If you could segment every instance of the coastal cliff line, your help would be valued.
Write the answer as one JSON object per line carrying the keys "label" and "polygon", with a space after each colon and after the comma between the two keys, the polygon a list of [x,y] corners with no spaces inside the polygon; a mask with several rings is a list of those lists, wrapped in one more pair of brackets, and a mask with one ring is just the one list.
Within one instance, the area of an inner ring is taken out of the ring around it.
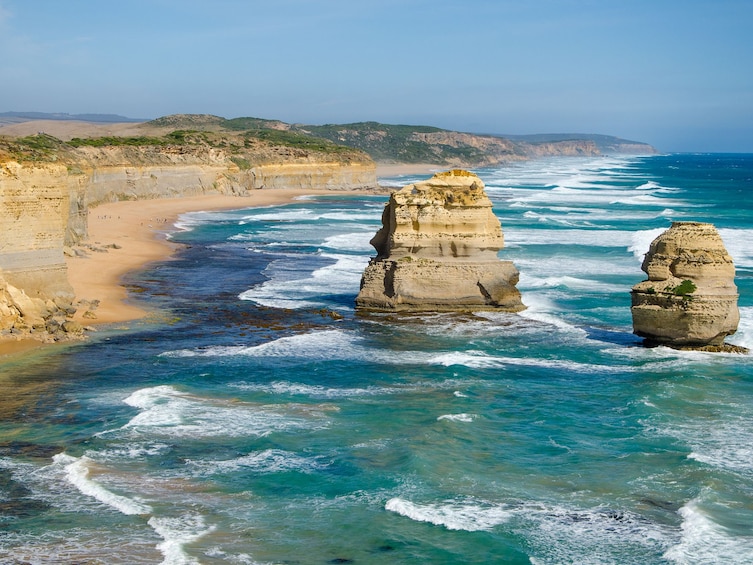
{"label": "coastal cliff line", "polygon": [[238,145],[227,148],[228,140],[202,137],[202,141],[189,144],[89,145],[77,147],[40,135],[37,141],[42,148],[7,142],[0,149],[0,229],[4,235],[0,243],[0,338],[32,338],[44,341],[55,341],[80,337],[85,329],[72,318],[79,306],[67,276],[65,253],[82,253],[71,249],[87,239],[89,214],[98,204],[124,200],[140,200],[217,194],[239,196],[239,207],[244,206],[242,198],[259,189],[296,188],[303,189],[360,190],[377,188],[376,166],[367,155],[352,150],[333,152],[297,149],[260,142],[251,144],[235,139]]}
{"label": "coastal cliff line", "polygon": [[[594,156],[606,151],[648,153],[656,152],[651,146],[607,136],[548,136],[514,140],[499,136],[470,134],[423,126],[393,126],[371,122],[344,125],[308,126],[254,118],[227,119],[210,115],[173,115],[142,123],[105,124],[69,123],[64,129],[55,121],[22,122],[0,127],[0,228],[5,235],[0,242],[0,337],[30,337],[47,341],[82,335],[83,328],[71,319],[79,306],[66,271],[65,255],[86,252],[75,248],[87,240],[89,213],[98,205],[109,202],[214,195],[247,196],[259,189],[297,188],[303,190],[377,190],[376,163],[418,163],[467,168],[488,166],[547,156]],[[49,127],[55,135],[42,131]]]}

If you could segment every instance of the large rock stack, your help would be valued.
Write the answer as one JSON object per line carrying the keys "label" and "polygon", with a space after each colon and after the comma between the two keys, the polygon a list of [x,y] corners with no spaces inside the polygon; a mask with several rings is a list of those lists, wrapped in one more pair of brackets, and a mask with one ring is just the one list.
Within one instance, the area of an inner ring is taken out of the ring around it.
{"label": "large rock stack", "polygon": [[485,192],[482,180],[468,171],[455,170],[434,175],[430,180],[406,186],[392,194],[382,216],[383,226],[371,241],[378,254],[365,269],[356,303],[357,309],[383,311],[454,311],[499,310],[515,312],[525,309],[516,286],[519,274],[512,262],[499,260],[497,254],[504,244],[500,222],[493,213],[492,204]]}
{"label": "large rock stack", "polygon": [[674,222],[671,227],[652,242],[641,267],[649,278],[632,288],[632,312],[634,333],[645,338],[649,344],[660,344],[672,347],[723,351],[742,349],[724,344],[725,337],[736,332],[740,317],[737,303],[738,297],[737,288],[734,282],[735,268],[719,234],[712,224],[695,222]]}

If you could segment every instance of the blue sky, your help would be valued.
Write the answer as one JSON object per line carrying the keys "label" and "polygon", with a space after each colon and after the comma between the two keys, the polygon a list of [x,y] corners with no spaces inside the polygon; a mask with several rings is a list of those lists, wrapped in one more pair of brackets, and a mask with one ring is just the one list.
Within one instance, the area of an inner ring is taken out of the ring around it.
{"label": "blue sky", "polygon": [[143,119],[176,113],[208,113],[228,117],[251,116],[312,124],[364,121],[433,125],[461,131],[516,134],[552,132],[602,133],[648,142],[665,151],[753,151],[753,2],[745,0],[161,0],[0,0],[0,110],[81,113],[114,113]]}

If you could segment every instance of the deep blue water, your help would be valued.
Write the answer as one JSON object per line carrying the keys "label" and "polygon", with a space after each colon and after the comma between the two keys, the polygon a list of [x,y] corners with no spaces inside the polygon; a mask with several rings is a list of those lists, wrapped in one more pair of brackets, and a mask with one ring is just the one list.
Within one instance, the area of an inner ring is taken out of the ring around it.
{"label": "deep blue water", "polygon": [[[361,317],[352,310],[362,270],[374,252],[368,242],[378,228],[385,197],[335,195],[300,200],[286,206],[184,215],[172,237],[186,246],[175,259],[128,276],[134,299],[147,301],[160,313],[127,331],[105,331],[84,345],[50,351],[0,368],[5,397],[0,404],[0,563],[429,563],[636,564],[681,563],[753,563],[753,357],[644,348],[632,333],[629,289],[644,277],[639,266],[651,240],[677,219],[714,222],[736,263],[742,323],[730,342],[753,348],[753,155],[679,155],[544,160],[479,171],[503,226],[507,246],[499,254],[519,267],[525,312]],[[383,179],[397,186],[423,177]]]}

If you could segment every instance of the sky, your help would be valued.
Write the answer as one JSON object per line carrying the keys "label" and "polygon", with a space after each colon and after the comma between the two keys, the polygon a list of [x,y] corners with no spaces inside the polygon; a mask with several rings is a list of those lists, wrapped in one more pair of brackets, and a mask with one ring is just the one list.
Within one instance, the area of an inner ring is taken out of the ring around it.
{"label": "sky", "polygon": [[665,152],[753,152],[753,0],[79,0],[0,0],[0,112],[25,111],[114,114],[149,119],[176,113],[208,113],[228,118],[249,116],[308,124],[343,123],[362,121],[434,126],[466,132],[505,134],[562,133],[600,133],[646,142]]}

